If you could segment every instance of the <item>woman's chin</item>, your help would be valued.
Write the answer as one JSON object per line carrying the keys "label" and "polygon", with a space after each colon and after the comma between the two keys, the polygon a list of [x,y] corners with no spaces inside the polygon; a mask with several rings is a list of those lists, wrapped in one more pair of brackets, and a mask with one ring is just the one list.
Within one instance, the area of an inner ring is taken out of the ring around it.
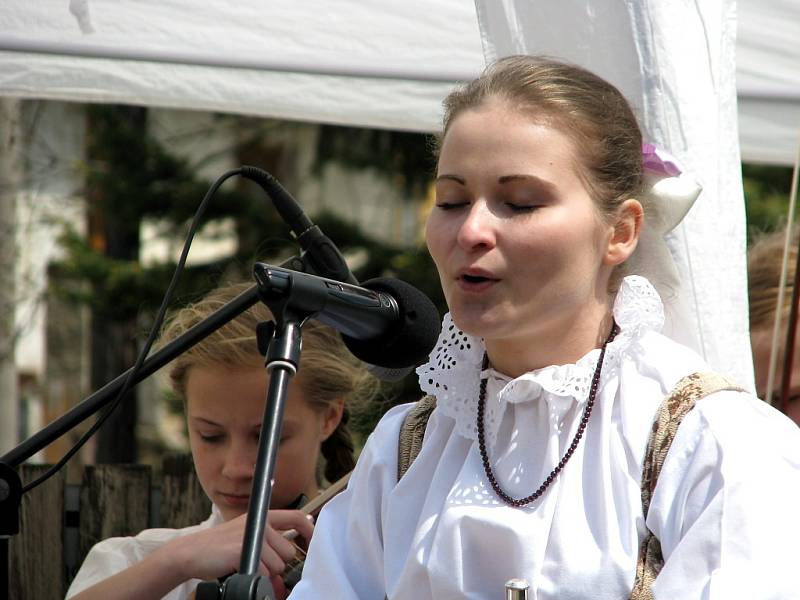
{"label": "woman's chin", "polygon": [[455,307],[450,309],[451,318],[457,327],[466,334],[481,338],[492,337],[492,333],[502,324],[502,319],[486,311],[480,311],[472,309]]}

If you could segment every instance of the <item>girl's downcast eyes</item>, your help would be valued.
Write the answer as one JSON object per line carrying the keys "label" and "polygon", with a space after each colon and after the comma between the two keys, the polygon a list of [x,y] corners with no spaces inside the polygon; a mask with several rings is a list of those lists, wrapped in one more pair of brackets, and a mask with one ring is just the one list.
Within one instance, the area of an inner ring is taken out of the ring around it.
{"label": "girl's downcast eyes", "polygon": [[437,202],[436,207],[442,210],[451,210],[462,207],[468,205],[468,202]]}
{"label": "girl's downcast eyes", "polygon": [[506,206],[513,212],[518,213],[526,213],[531,212],[539,208],[539,205],[527,204],[516,204],[512,202],[506,202]]}

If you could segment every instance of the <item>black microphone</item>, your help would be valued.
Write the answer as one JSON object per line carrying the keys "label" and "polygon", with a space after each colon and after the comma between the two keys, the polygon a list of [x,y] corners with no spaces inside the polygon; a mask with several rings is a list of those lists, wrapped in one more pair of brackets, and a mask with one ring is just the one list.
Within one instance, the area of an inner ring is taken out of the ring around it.
{"label": "black microphone", "polygon": [[440,321],[438,311],[432,301],[420,291],[399,279],[387,278],[372,279],[359,286],[256,262],[253,273],[264,301],[279,300],[287,301],[293,310],[306,314],[338,330],[351,353],[361,360],[388,370],[409,369],[423,362],[434,348],[439,335]]}
{"label": "black microphone", "polygon": [[304,258],[314,274],[336,280],[358,285],[358,282],[349,269],[343,256],[336,246],[304,213],[298,203],[272,175],[260,168],[246,165],[241,167],[241,175],[260,185],[272,201],[277,211],[294,234],[304,252]]}
{"label": "black microphone", "polygon": [[[358,282],[348,267],[344,258],[334,243],[305,215],[298,203],[272,175],[260,168],[246,165],[241,167],[242,175],[258,184],[266,193],[283,219],[291,229],[304,251],[303,257],[311,271],[317,275],[342,282],[346,282],[357,286]],[[365,363],[370,373],[379,379],[391,382],[399,381],[413,370],[414,364],[409,363],[396,367],[390,367],[375,363],[375,357],[366,352],[362,355],[352,352]],[[433,328],[438,334],[441,324],[439,320]],[[343,336],[344,341],[349,346],[350,342]],[[422,295],[419,291],[412,287],[415,292]],[[394,290],[403,296],[402,291]]]}

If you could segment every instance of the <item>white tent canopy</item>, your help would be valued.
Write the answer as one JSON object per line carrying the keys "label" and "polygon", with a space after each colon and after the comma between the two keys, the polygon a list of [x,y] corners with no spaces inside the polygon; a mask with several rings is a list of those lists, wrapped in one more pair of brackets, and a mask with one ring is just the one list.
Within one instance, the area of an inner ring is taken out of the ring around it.
{"label": "white tent canopy", "polygon": [[[220,0],[199,3],[179,0],[4,0],[0,18],[0,95],[94,102],[113,102],[238,113],[287,119],[434,132],[439,124],[441,97],[457,82],[475,76],[485,64],[474,4],[465,0],[389,1],[328,0],[321,2],[243,0],[234,4]],[[790,165],[794,159],[800,115],[800,4],[791,0],[739,0],[737,60],[740,141],[744,160]],[[551,23],[552,32],[567,27],[568,3],[558,3],[563,21]]]}
{"label": "white tent canopy", "polygon": [[286,0],[228,2],[217,0],[199,3],[182,0],[96,0],[67,3],[63,0],[7,0],[0,15],[0,89],[4,94],[55,99],[126,103],[240,113],[285,119],[426,131],[437,129],[440,101],[455,82],[475,76],[484,64],[474,6],[462,0],[414,1],[408,2],[337,0],[302,2]]}

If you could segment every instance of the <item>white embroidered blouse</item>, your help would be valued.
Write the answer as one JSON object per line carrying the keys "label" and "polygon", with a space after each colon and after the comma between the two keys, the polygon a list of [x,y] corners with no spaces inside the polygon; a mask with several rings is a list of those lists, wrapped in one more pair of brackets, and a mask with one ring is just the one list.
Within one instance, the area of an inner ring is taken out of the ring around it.
{"label": "white embroidered blouse", "polygon": [[389,410],[367,442],[346,491],[330,502],[319,517],[302,580],[289,598],[426,600],[504,598],[504,582],[521,577],[531,584],[530,600],[625,599],[631,592],[639,548],[648,527],[659,538],[666,562],[653,590],[657,599],[800,598],[798,542],[800,538],[800,427],[749,393],[726,391],[707,396],[684,419],[665,462],[645,523],[641,502],[640,481],[648,435],[659,404],[682,376],[709,369],[699,356],[658,333],[663,322],[662,302],[647,280],[634,276],[624,280],[613,309],[621,333],[608,345],[595,406],[585,433],[570,461],[540,499],[525,508],[512,508],[500,502],[486,480],[476,440],[476,411],[480,377],[487,377],[486,433],[488,452],[497,481],[511,497],[527,497],[546,478],[571,443],[584,409],[599,350],[592,350],[575,364],[546,367],[512,379],[490,369],[481,374],[483,341],[460,332],[447,315],[431,361],[418,369],[422,390],[437,395],[437,407],[429,420],[421,453],[401,481],[397,482],[397,446],[400,426],[411,404]]}

